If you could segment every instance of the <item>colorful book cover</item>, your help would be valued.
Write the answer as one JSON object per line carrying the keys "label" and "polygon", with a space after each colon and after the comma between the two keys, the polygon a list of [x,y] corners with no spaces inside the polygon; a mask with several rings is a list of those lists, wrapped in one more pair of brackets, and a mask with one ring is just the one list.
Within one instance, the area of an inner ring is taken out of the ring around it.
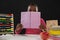
{"label": "colorful book cover", "polygon": [[46,26],[50,28],[53,26],[58,26],[58,20],[47,20],[46,22]]}
{"label": "colorful book cover", "polygon": [[4,13],[0,14],[0,34],[12,33],[14,33],[14,25],[13,14],[2,14]]}

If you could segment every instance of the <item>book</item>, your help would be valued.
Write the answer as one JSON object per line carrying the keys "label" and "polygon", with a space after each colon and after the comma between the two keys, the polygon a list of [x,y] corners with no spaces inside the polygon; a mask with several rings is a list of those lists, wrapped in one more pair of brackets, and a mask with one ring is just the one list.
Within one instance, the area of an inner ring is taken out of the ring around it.
{"label": "book", "polygon": [[21,12],[21,23],[23,26],[23,28],[39,28],[40,23],[41,13],[39,12]]}
{"label": "book", "polygon": [[46,23],[46,25],[48,29],[49,34],[53,36],[60,36],[60,26],[58,24],[58,20],[47,20]]}
{"label": "book", "polygon": [[[14,23],[13,14],[8,14],[10,13],[6,14],[2,13],[0,15],[0,34],[12,33],[14,33]],[[7,29],[8,29],[8,30],[7,31]]]}
{"label": "book", "polygon": [[46,24],[47,27],[58,26],[58,20],[48,20],[47,19]]}

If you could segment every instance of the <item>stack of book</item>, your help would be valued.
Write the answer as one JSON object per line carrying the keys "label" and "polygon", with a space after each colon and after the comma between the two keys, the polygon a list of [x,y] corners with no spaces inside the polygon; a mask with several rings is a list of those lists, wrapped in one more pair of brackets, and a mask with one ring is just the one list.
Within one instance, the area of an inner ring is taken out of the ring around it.
{"label": "stack of book", "polygon": [[58,20],[47,20],[46,23],[47,28],[50,35],[56,36],[60,36],[60,26],[58,24]]}
{"label": "stack of book", "polygon": [[0,14],[0,34],[5,34],[10,33],[14,33],[14,25],[13,14]]}

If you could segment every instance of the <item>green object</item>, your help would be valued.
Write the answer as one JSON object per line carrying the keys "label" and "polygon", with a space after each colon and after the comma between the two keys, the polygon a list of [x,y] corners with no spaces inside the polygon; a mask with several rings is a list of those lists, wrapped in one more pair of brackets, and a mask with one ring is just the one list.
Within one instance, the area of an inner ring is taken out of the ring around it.
{"label": "green object", "polygon": [[7,32],[14,32],[11,30],[7,30]]}

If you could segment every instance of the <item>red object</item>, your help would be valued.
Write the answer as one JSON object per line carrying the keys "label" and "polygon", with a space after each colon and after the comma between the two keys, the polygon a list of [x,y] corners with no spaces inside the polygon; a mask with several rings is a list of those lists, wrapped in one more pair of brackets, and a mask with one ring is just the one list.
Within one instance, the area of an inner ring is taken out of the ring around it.
{"label": "red object", "polygon": [[45,28],[46,28],[46,24],[43,18],[41,18],[41,25],[42,23]]}
{"label": "red object", "polygon": [[9,12],[8,16],[12,16],[11,12],[10,14]]}
{"label": "red object", "polygon": [[[26,29],[25,35],[26,34],[40,34],[40,30],[38,29],[33,29],[30,28]],[[15,30],[15,33],[18,34],[22,31],[20,30],[16,32]]]}
{"label": "red object", "polygon": [[45,40],[47,40],[50,36],[48,32],[41,32],[41,34],[40,34],[42,39]]}
{"label": "red object", "polygon": [[26,30],[26,34],[40,34],[40,30],[39,29],[35,29],[29,28],[27,29]]}

